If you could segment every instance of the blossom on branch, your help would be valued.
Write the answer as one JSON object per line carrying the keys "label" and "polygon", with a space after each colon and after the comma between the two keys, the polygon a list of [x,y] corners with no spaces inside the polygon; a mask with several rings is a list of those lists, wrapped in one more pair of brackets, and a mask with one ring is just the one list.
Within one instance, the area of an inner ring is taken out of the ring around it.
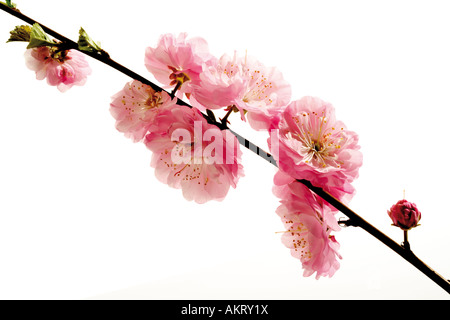
{"label": "blossom on branch", "polygon": [[283,233],[282,240],[283,244],[290,249],[292,256],[300,260],[304,270],[304,276],[309,276],[316,273],[316,279],[327,276],[331,277],[339,269],[340,265],[338,259],[342,258],[338,252],[339,248],[339,244],[331,233],[340,229],[332,210],[328,205],[305,186],[297,181],[288,178],[285,173],[278,171],[274,179],[273,193],[280,198],[281,205],[277,208],[276,212],[280,217],[286,229]]}
{"label": "blossom on branch", "polygon": [[300,100],[292,102],[284,111],[277,130],[270,130],[271,136],[268,140],[270,150],[277,149],[274,153],[280,169],[294,179],[302,179],[309,180],[312,184],[329,192],[340,200],[349,200],[354,193],[354,187],[350,184],[358,175],[359,168],[362,164],[362,154],[359,150],[358,136],[355,132],[347,130],[343,122],[336,120],[333,106],[317,98],[311,97],[305,97]]}
{"label": "blossom on branch", "polygon": [[151,164],[155,169],[155,176],[162,182],[174,188],[181,189],[184,197],[188,200],[203,203],[213,200],[222,201],[231,187],[236,188],[239,178],[243,176],[243,168],[241,164],[241,153],[238,142],[235,136],[227,130],[222,131],[215,126],[208,123],[198,110],[179,105],[165,109],[155,117],[155,125],[150,133],[145,138],[144,143],[153,152]]}
{"label": "blossom on branch", "polygon": [[246,115],[250,125],[253,129],[258,130],[269,129],[270,124],[277,119],[282,111],[287,105],[291,98],[291,87],[284,79],[281,72],[273,67],[267,67],[255,59],[248,57],[238,57],[235,52],[233,58],[225,54],[218,60],[211,60],[203,65],[203,70],[200,76],[200,81],[195,87],[191,100],[194,106],[209,109],[232,108],[240,112],[242,121]]}
{"label": "blossom on branch", "polygon": [[126,84],[122,90],[117,93],[112,97],[112,101],[110,105],[110,111],[112,115],[116,120],[116,126],[117,130],[125,134],[126,137],[130,138],[135,142],[141,141],[149,131],[157,114],[161,111],[176,104],[176,98],[172,99],[165,91],[157,92],[149,86],[136,80],[133,80]]}
{"label": "blossom on branch", "polygon": [[57,47],[45,46],[42,46],[29,49],[25,52],[25,60],[28,68],[36,72],[36,78],[39,80],[47,79],[47,83],[52,86],[56,86],[60,92],[65,92],[74,85],[80,86],[86,84],[87,76],[91,74],[91,69],[89,66],[82,53],[75,50],[64,50]]}
{"label": "blossom on branch", "polygon": [[147,47],[145,54],[145,65],[149,71],[153,74],[157,81],[168,87],[175,87],[179,81],[182,85],[178,91],[179,93],[190,93],[192,90],[191,85],[197,81],[202,70],[202,64],[214,57],[209,53],[208,44],[204,39],[198,37],[196,38],[187,39],[187,33],[180,33],[177,38],[174,34],[165,34],[161,36],[156,47]]}

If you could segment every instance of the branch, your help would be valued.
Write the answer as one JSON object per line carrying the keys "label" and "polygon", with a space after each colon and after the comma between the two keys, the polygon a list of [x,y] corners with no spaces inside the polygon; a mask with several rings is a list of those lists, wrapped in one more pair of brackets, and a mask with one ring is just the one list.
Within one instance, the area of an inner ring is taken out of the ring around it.
{"label": "branch", "polygon": [[[422,272],[447,292],[450,293],[450,282],[436,272],[423,262],[410,250],[408,246],[401,246],[365,220],[341,202],[324,190],[311,184],[311,182],[306,180],[297,180],[326,201],[349,218],[349,220],[340,223],[350,226],[356,226],[361,228],[370,234],[390,248]],[[4,4],[0,4],[0,8],[10,14],[32,25],[37,22],[45,32],[65,43],[67,47],[79,51],[103,63],[132,78],[150,86],[156,91],[166,91],[170,96],[170,93],[143,77],[113,60],[105,52],[88,52],[79,50],[77,43],[71,40],[25,15],[13,8],[11,8]],[[221,123],[211,119],[211,117],[203,114],[208,121],[223,130],[228,130],[235,135],[241,145],[250,150],[276,167],[278,166],[273,156],[229,128],[226,123],[226,116]],[[193,108],[182,100],[178,99],[177,104]]]}
{"label": "branch", "polygon": [[410,263],[450,294],[450,282],[432,269],[418,258],[407,246],[403,247],[387,236],[350,209],[345,205],[321,188],[316,187],[306,180],[296,180],[303,184],[337,209],[346,215],[350,220],[350,225],[357,226],[363,229],[386,245],[401,256]]}

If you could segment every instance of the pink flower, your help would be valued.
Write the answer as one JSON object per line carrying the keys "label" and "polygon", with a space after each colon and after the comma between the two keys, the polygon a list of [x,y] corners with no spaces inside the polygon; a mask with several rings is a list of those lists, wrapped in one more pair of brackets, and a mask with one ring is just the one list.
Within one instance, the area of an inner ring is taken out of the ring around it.
{"label": "pink flower", "polygon": [[294,101],[284,110],[279,126],[279,130],[271,130],[271,136],[268,140],[269,147],[278,163],[279,168],[294,179],[307,179],[314,185],[323,188],[342,201],[345,196],[348,200],[353,194],[355,188],[350,184],[358,175],[358,171],[362,163],[362,155],[359,149],[357,133],[347,130],[342,122],[336,120],[333,106],[317,98],[305,97],[300,100]]}
{"label": "pink flower", "polygon": [[[274,176],[274,185],[272,190],[274,195],[279,198],[281,203],[286,206],[292,211],[311,211],[311,207],[317,212],[322,212],[322,215],[326,216],[326,222],[328,227],[335,231],[341,230],[334,215],[339,211],[333,207],[328,205],[322,198],[318,196],[303,184],[297,181],[279,169]],[[327,209],[322,209],[327,205]]]}
{"label": "pink flower", "polygon": [[117,130],[125,134],[125,136],[131,138],[134,142],[141,141],[148,132],[153,124],[156,115],[161,111],[176,104],[176,97],[173,101],[170,96],[165,91],[159,92],[155,92],[150,86],[143,84],[137,80],[133,80],[126,84],[124,88],[113,96],[110,106],[110,111],[112,115],[116,120],[116,126]]}
{"label": "pink flower", "polygon": [[65,92],[74,85],[84,85],[91,70],[82,53],[75,50],[64,50],[60,51],[57,47],[50,47],[45,46],[26,50],[25,55],[25,59],[27,67],[36,72],[36,79],[41,80],[47,78],[47,83],[52,86],[56,86],[61,92]]}
{"label": "pink flower", "polygon": [[192,83],[198,81],[199,75],[202,70],[202,64],[213,57],[210,55],[207,42],[201,38],[192,38],[188,40],[186,33],[182,33],[177,37],[172,34],[166,34],[161,36],[156,48],[148,47],[145,54],[145,65],[158,81],[164,85],[171,86],[175,86],[181,80],[183,84],[179,91],[187,93],[191,92],[191,87]]}
{"label": "pink flower", "polygon": [[393,220],[393,225],[399,227],[404,230],[408,230],[417,226],[421,218],[421,214],[417,207],[414,203],[409,202],[406,200],[400,200],[388,210],[388,216]]}
{"label": "pink flower", "polygon": [[[316,280],[323,276],[333,276],[340,266],[338,259],[342,258],[338,252],[340,246],[331,232],[340,230],[331,208],[301,183],[295,181],[284,185],[283,178],[279,176],[275,178],[274,194],[281,198],[281,204],[276,211],[286,228],[286,232],[283,232],[282,241],[290,250],[292,256],[299,259],[302,264],[304,271],[304,276],[309,276],[316,273]],[[284,172],[279,174],[283,176]]]}
{"label": "pink flower", "polygon": [[238,181],[243,174],[243,168],[240,162],[241,153],[236,137],[228,131],[223,131],[208,123],[198,110],[177,105],[161,112],[155,119],[157,127],[145,137],[144,142],[153,153],[151,165],[155,168],[155,175],[161,181],[174,188],[181,189],[185,198],[189,201],[193,200],[198,203],[204,203],[211,200],[223,201],[231,186],[235,188]]}
{"label": "pink flower", "polygon": [[235,53],[233,59],[227,55],[223,55],[218,61],[214,60],[204,64],[203,71],[200,75],[200,83],[196,85],[191,100],[194,106],[201,108],[214,109],[233,107],[240,111],[242,120],[245,120],[246,111],[249,123],[253,129],[258,130],[268,129],[271,123],[277,119],[282,111],[290,101],[291,95],[291,87],[284,79],[280,71],[274,68],[270,68],[265,66],[257,60],[247,57],[243,58],[237,57]]}

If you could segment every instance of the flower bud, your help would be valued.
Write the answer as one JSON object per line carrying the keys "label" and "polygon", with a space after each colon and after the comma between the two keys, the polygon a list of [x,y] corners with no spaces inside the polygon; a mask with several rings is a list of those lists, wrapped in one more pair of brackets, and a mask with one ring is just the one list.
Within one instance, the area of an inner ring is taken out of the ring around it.
{"label": "flower bud", "polygon": [[388,216],[393,220],[393,225],[399,227],[404,230],[408,230],[414,227],[418,226],[418,222],[419,222],[421,218],[421,214],[418,210],[415,204],[407,201],[408,200],[400,200],[388,210]]}

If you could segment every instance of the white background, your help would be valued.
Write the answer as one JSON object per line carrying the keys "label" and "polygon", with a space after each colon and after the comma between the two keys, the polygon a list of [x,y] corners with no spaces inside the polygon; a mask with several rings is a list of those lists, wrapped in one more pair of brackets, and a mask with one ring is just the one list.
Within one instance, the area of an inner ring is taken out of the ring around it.
{"label": "white background", "polygon": [[[278,202],[271,192],[274,168],[247,150],[242,151],[246,175],[224,201],[199,205],[185,201],[179,190],[173,190],[157,181],[149,165],[151,154],[143,144],[134,144],[116,131],[109,110],[110,97],[131,79],[89,57],[93,73],[84,87],[75,87],[63,94],[41,81],[24,64],[25,43],[5,44],[11,30],[22,21],[0,11],[0,299],[404,299],[449,299],[446,292],[379,241],[360,229],[346,227],[335,235],[341,246],[341,268],[333,278],[303,278],[300,262],[292,257],[279,239],[283,226],[275,212]],[[416,203],[422,212],[421,226],[409,232],[412,251],[439,273],[450,278],[449,229],[450,222],[449,191],[450,25],[448,1],[177,1],[103,1],[75,2],[17,0],[20,11],[76,41],[80,25],[118,62],[152,80],[143,63],[145,48],[156,44],[160,34],[186,32],[206,39],[215,55],[247,52],[267,65],[278,67],[292,86],[294,100],[310,94],[334,104],[339,119],[359,134],[364,160],[350,207],[396,241],[402,242],[402,231],[390,225],[386,210],[406,193],[406,199]],[[265,148],[266,134],[253,132],[234,115],[230,127]]]}

